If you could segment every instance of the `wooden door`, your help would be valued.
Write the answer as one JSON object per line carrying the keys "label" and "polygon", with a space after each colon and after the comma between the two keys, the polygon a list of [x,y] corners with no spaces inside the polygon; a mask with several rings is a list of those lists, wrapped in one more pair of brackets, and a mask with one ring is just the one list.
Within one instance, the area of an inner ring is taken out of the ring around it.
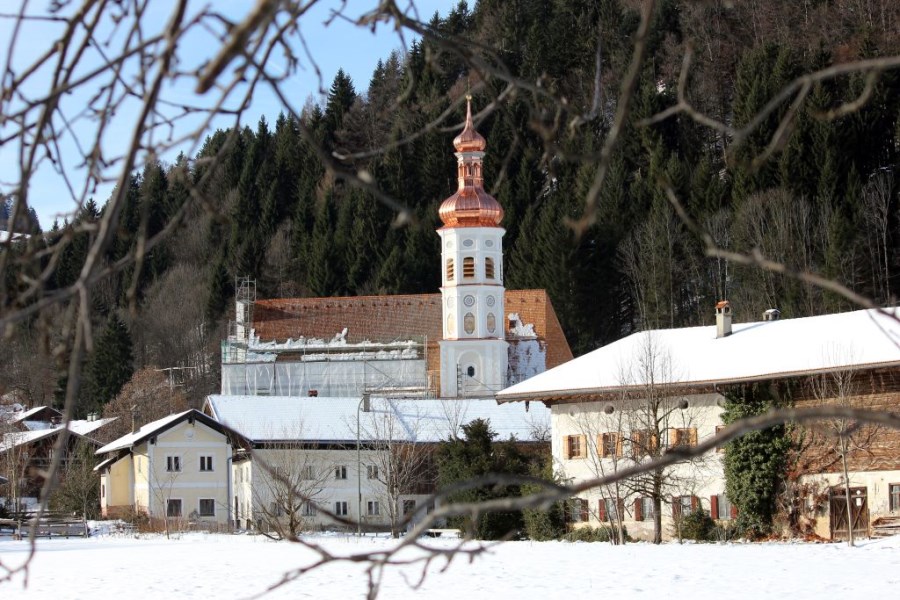
{"label": "wooden door", "polygon": [[[831,489],[830,508],[831,539],[848,539],[848,517],[846,491],[841,485]],[[867,491],[865,487],[850,488],[850,522],[855,538],[868,536],[869,514],[867,504]]]}

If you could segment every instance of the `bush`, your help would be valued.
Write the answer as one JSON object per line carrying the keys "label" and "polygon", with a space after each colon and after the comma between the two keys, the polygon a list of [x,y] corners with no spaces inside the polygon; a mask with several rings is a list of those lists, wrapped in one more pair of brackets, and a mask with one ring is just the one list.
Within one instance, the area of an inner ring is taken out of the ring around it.
{"label": "bush", "polygon": [[718,539],[717,534],[717,527],[715,522],[711,517],[708,512],[702,509],[697,509],[682,518],[678,529],[679,539],[685,539],[697,541],[714,541]]}
{"label": "bush", "polygon": [[[593,527],[580,527],[572,530],[562,537],[563,541],[574,542],[608,542],[617,538],[615,528],[609,527],[591,528]],[[623,527],[626,541],[630,539],[627,533],[627,529]]]}

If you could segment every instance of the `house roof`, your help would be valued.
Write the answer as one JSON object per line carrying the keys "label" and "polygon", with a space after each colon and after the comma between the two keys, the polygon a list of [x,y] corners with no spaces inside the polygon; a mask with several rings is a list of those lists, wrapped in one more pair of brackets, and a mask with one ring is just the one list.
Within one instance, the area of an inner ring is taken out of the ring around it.
{"label": "house roof", "polygon": [[[6,433],[0,441],[0,453],[14,447],[30,444],[45,438],[51,437],[64,429],[64,424],[47,428],[16,432]],[[68,424],[68,428],[73,435],[90,439],[89,434],[99,428],[115,419],[115,418],[106,418],[93,421],[81,420],[72,421]]]}
{"label": "house roof", "polygon": [[107,444],[96,451],[98,455],[125,449],[130,449],[152,437],[161,433],[183,421],[191,419],[195,419],[217,431],[224,434],[235,433],[220,423],[195,409],[192,409],[170,415],[144,425],[134,432],[125,435]]}
{"label": "house roof", "polygon": [[[426,336],[431,343],[442,339],[441,294],[341,297],[327,298],[302,298],[259,300],[254,303],[253,326],[260,341],[296,339],[300,337],[330,339],[345,328],[349,329],[345,340],[352,344],[366,341],[382,342]],[[535,334],[548,341],[546,363],[548,368],[561,364],[573,357],[549,298],[545,290],[506,290],[505,295],[506,313],[518,313],[523,322],[535,324]],[[509,326],[508,319],[502,319],[508,332]]]}
{"label": "house roof", "polygon": [[46,417],[59,417],[63,414],[54,408],[45,406],[37,406],[16,415],[13,419],[14,422],[18,422],[30,420],[34,417],[44,412]]}
{"label": "house roof", "polygon": [[[360,411],[360,434],[363,441],[386,438],[384,430],[391,429],[390,439],[419,442],[436,442],[447,440],[460,426],[478,418],[487,419],[500,440],[512,436],[521,441],[542,441],[549,432],[550,420],[549,410],[541,404],[500,406],[492,399],[386,399],[373,397],[370,401],[370,412]],[[270,396],[232,396],[212,395],[207,398],[205,408],[215,419],[238,431],[255,443],[282,441],[294,441],[314,443],[356,443],[357,410],[361,405],[361,398],[292,397]]]}
{"label": "house roof", "polygon": [[900,315],[895,307],[884,311],[873,309],[801,318],[734,324],[731,335],[717,339],[715,326],[655,330],[636,333],[497,393],[498,402],[531,399],[553,400],[641,388],[652,376],[654,383],[693,387],[711,387],[715,385],[799,376],[827,372],[900,366],[900,322],[895,315]]}

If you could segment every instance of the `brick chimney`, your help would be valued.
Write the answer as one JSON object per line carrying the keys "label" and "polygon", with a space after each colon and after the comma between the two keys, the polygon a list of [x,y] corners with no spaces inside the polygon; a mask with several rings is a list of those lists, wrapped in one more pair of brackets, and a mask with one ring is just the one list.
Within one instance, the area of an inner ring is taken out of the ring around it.
{"label": "brick chimney", "polygon": [[725,300],[716,303],[716,318],[717,338],[722,338],[731,335],[732,331],[732,309],[729,301]]}

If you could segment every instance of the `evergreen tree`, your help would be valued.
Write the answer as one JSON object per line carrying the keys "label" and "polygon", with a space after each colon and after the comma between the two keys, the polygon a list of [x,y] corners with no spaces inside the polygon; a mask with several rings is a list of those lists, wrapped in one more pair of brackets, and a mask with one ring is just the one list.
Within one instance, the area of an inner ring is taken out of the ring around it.
{"label": "evergreen tree", "polygon": [[115,397],[134,372],[132,342],[128,328],[114,313],[109,318],[103,331],[99,337],[86,369],[88,385],[83,389],[89,395],[81,406],[82,414],[93,408],[100,408]]}

